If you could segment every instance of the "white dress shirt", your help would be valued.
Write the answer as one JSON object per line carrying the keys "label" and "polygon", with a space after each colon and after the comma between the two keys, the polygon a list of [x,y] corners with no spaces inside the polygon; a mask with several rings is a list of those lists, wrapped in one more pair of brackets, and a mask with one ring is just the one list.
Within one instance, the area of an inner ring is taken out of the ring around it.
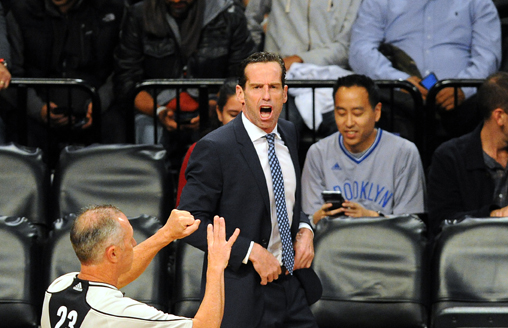
{"label": "white dress shirt", "polygon": [[[271,234],[267,249],[271,253],[282,263],[282,245],[277,221],[275,199],[273,190],[273,186],[268,156],[268,142],[265,136],[267,133],[252,123],[249,119],[242,115],[241,118],[245,128],[254,146],[261,164],[265,177],[269,196],[271,221]],[[293,217],[293,210],[295,202],[297,179],[294,167],[289,150],[281,138],[276,125],[272,132],[276,134],[275,141],[275,151],[281,167],[283,177],[286,200],[286,204],[289,222],[290,227],[292,225]],[[245,257],[243,263],[247,263],[249,257],[254,243],[252,241],[250,247]],[[306,223],[300,223],[300,228],[305,227],[311,229]]]}

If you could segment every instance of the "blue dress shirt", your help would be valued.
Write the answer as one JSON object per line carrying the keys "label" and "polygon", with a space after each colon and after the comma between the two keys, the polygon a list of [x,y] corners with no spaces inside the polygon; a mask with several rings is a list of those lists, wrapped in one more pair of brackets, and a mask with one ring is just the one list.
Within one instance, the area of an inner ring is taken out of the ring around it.
{"label": "blue dress shirt", "polygon": [[[499,16],[492,0],[364,0],[359,10],[357,18],[353,26],[352,31],[349,61],[351,66],[356,73],[364,74],[374,79],[407,79],[409,75],[393,68],[389,60],[382,55],[377,49],[382,42],[393,44],[408,53],[415,61],[423,77],[433,71],[441,81],[448,78],[477,79],[485,78],[498,70],[501,60],[501,32]],[[464,90],[466,97],[470,96],[475,90]]]}

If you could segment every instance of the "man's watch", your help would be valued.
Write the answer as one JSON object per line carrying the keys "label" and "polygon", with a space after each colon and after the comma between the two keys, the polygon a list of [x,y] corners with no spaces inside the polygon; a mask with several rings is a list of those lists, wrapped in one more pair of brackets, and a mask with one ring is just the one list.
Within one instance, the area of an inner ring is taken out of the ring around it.
{"label": "man's watch", "polygon": [[1,64],[5,67],[7,68],[8,67],[8,63],[7,62],[4,58],[0,58],[0,64]]}

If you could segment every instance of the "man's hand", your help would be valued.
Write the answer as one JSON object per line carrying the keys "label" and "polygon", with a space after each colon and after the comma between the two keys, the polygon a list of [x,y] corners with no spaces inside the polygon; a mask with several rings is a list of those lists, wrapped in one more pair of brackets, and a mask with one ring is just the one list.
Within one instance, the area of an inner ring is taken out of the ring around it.
{"label": "man's hand", "polygon": [[305,268],[309,268],[311,265],[314,257],[313,234],[309,229],[305,228],[301,228],[296,236],[296,240],[294,244],[295,255],[294,270]]}
{"label": "man's hand", "polygon": [[5,89],[9,86],[11,79],[11,74],[7,68],[2,64],[0,64],[0,90]]}
{"label": "man's hand", "polygon": [[215,269],[223,270],[227,267],[230,256],[232,246],[235,242],[240,232],[238,228],[234,231],[233,235],[226,242],[226,231],[224,218],[215,215],[213,227],[211,223],[207,227],[208,255],[208,266]]}
{"label": "man's hand", "polygon": [[344,211],[343,207],[332,210],[329,209],[334,205],[331,203],[326,203],[322,205],[322,207],[313,214],[313,223],[316,224],[322,219],[325,217],[329,216],[329,217],[337,215]]}
{"label": "man's hand", "polygon": [[490,217],[508,217],[508,206],[502,208],[494,210],[490,213]]}
{"label": "man's hand", "polygon": [[162,125],[169,131],[173,131],[177,129],[177,124],[174,118],[175,114],[173,110],[169,109],[168,109],[161,111],[158,115],[158,117]]}
{"label": "man's hand", "polygon": [[428,90],[418,83],[422,80],[416,76],[411,76],[406,80],[416,86],[420,92],[422,96],[423,100],[425,100],[427,96],[428,92]]}
{"label": "man's hand", "polygon": [[[444,88],[437,94],[436,99],[436,104],[443,109],[447,111],[452,110],[455,108],[455,101],[454,88]],[[458,98],[457,105],[459,105],[463,103],[465,99],[465,96],[462,90],[459,88],[457,91]]]}
{"label": "man's hand", "polygon": [[286,71],[289,70],[293,63],[303,63],[303,59],[297,55],[293,55],[283,58],[283,60],[285,65]]}
{"label": "man's hand", "polygon": [[259,275],[261,279],[261,285],[264,285],[277,279],[281,273],[281,266],[278,260],[266,249],[260,245],[255,242],[250,254],[249,259],[253,264],[254,268]]}
{"label": "man's hand", "polygon": [[162,232],[166,235],[167,240],[171,241],[183,238],[191,234],[199,228],[200,220],[194,218],[189,212],[173,209],[165,225],[161,228]]}
{"label": "man's hand", "polygon": [[[158,116],[159,119],[161,123],[168,131],[172,131],[176,130],[178,126],[176,120],[175,116],[175,112],[171,109],[167,109],[162,111],[161,111]],[[192,118],[189,124],[180,124],[180,129],[184,129],[197,130],[199,127],[199,120],[200,120],[199,116],[195,116],[197,117]]]}
{"label": "man's hand", "polygon": [[90,102],[87,109],[86,118],[86,123],[80,128],[85,129],[87,129],[91,127],[92,123],[92,112],[93,106],[92,102]]}
{"label": "man's hand", "polygon": [[[69,122],[69,117],[67,113],[63,113],[59,114],[54,113],[53,110],[58,107],[55,103],[51,102],[49,104],[49,113],[50,117],[49,118],[50,122],[49,122],[51,127],[55,127],[67,125]],[[42,108],[40,113],[42,121],[46,123],[48,123],[48,105],[44,104]],[[72,116],[71,119],[72,121]]]}
{"label": "man's hand", "polygon": [[343,211],[344,215],[351,217],[375,217],[380,215],[376,212],[371,210],[366,209],[359,204],[353,202],[347,201],[343,203],[343,207],[341,208]]}
{"label": "man's hand", "polygon": [[192,118],[189,124],[181,124],[180,127],[182,129],[197,130],[199,129],[199,125],[200,117],[198,116]]}

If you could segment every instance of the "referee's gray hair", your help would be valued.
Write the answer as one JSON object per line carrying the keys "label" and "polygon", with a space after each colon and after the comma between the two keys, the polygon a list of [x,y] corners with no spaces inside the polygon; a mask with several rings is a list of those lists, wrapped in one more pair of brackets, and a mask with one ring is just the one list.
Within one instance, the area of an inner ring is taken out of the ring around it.
{"label": "referee's gray hair", "polygon": [[106,248],[112,245],[119,245],[122,241],[124,237],[124,232],[115,216],[122,212],[116,207],[112,205],[94,205],[82,209],[81,214],[77,217],[72,226],[70,234],[70,239],[75,252],[81,263],[86,264],[96,264],[101,260]]}

